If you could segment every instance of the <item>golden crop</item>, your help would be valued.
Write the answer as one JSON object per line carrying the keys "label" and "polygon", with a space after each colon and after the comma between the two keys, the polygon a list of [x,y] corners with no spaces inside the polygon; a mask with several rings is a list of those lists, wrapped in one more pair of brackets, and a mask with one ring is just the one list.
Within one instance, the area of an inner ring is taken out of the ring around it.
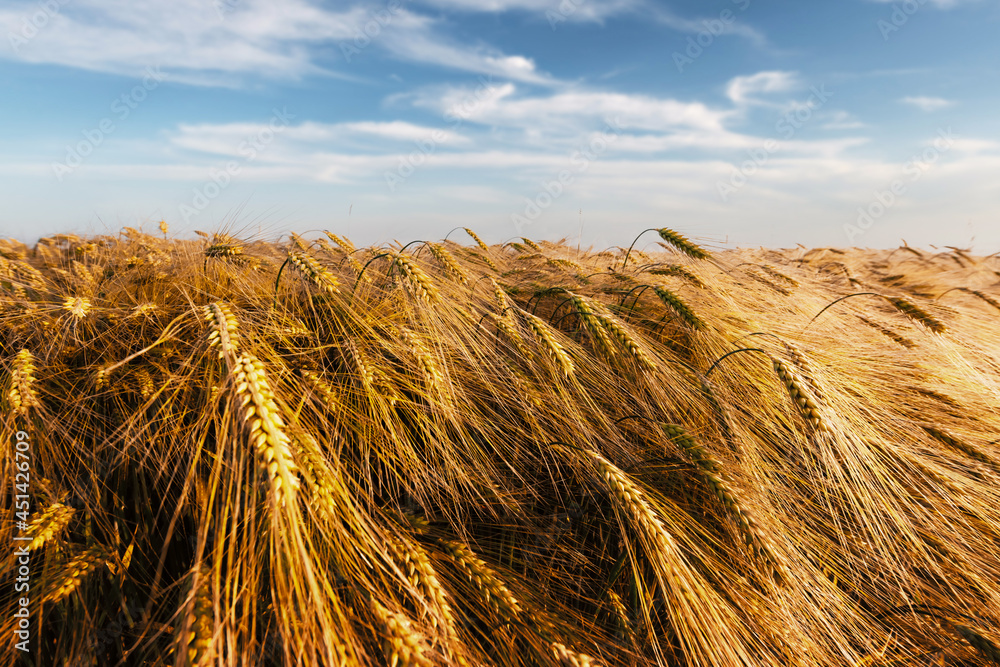
{"label": "golden crop", "polygon": [[[19,430],[31,436],[32,665],[689,666],[693,667],[991,665],[1000,660],[1000,259],[904,251],[708,250],[670,229],[656,230],[663,247],[580,253],[564,244],[523,239],[505,246],[448,242],[358,248],[339,235],[268,243],[219,233],[198,241],[168,239],[166,225],[156,237],[133,229],[118,237],[44,239],[34,248],[0,241],[0,431],[8,453]],[[7,554],[0,597],[0,663],[13,664],[16,594]],[[3,455],[2,542],[13,545],[15,456]]]}

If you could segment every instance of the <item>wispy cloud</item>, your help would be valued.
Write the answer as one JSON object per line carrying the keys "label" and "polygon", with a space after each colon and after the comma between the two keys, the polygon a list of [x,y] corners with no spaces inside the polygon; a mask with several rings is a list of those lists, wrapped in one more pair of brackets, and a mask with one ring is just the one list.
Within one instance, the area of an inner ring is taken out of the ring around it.
{"label": "wispy cloud", "polygon": [[550,18],[558,22],[594,22],[601,23],[613,17],[636,15],[652,19],[658,23],[680,32],[695,34],[706,30],[706,21],[713,19],[719,24],[719,34],[729,34],[743,36],[763,46],[767,41],[764,35],[753,27],[740,22],[718,22],[718,16],[689,18],[682,17],[666,8],[660,3],[649,0],[553,0],[423,0],[424,4],[438,8],[476,12],[497,13],[515,11],[535,13],[542,18]]}
{"label": "wispy cloud", "polygon": [[758,104],[768,105],[773,103],[759,99],[759,95],[766,94],[787,92],[799,85],[798,77],[795,72],[779,71],[763,71],[752,75],[734,77],[728,84],[726,88],[727,97],[736,105],[743,106]]}
{"label": "wispy cloud", "polygon": [[[419,125],[402,121],[381,122],[367,121],[328,124],[307,121],[283,128],[279,147],[268,152],[278,157],[289,150],[302,154],[313,153],[335,146],[367,153],[375,151],[390,152],[402,142],[408,144],[433,137],[436,143],[448,145],[466,145],[470,139],[450,130]],[[198,153],[234,156],[240,154],[240,147],[248,137],[258,136],[267,130],[267,124],[249,123],[222,123],[224,124],[181,124],[168,140],[174,146]]]}
{"label": "wispy cloud", "polygon": [[852,130],[865,128],[866,124],[854,118],[854,116],[848,112],[843,110],[837,110],[830,113],[828,120],[822,125],[822,129],[831,130]]}
{"label": "wispy cloud", "polygon": [[[341,12],[324,11],[302,0],[288,0],[279,8],[261,0],[243,0],[230,12],[222,16],[209,0],[176,0],[167,4],[151,0],[76,0],[64,3],[41,30],[24,44],[0,43],[0,57],[132,76],[147,66],[156,65],[170,72],[174,80],[206,84],[223,83],[222,75],[256,73],[273,77],[299,76],[322,71],[311,59],[308,48],[311,44],[352,37],[356,26],[362,23],[366,14],[357,8]],[[37,10],[37,2],[14,2],[0,10],[0,32],[18,31],[24,18]]]}
{"label": "wispy cloud", "polygon": [[495,13],[511,11],[522,11],[543,14],[550,12],[560,12],[560,16],[569,21],[600,21],[609,17],[635,11],[647,5],[645,0],[570,0],[566,1],[571,4],[572,11],[562,11],[559,0],[423,0],[423,4],[443,9]]}
{"label": "wispy cloud", "polygon": [[[177,0],[167,3],[156,0],[76,0],[64,3],[30,39],[17,43],[0,39],[0,58],[32,63],[42,63],[133,76],[148,66],[162,67],[173,81],[201,85],[237,85],[249,75],[275,79],[316,75],[351,77],[338,63],[319,65],[324,54],[328,59],[332,44],[353,44],[360,34],[366,47],[380,49],[406,61],[499,76],[519,81],[546,84],[553,80],[539,71],[530,57],[505,53],[489,46],[460,44],[444,33],[439,20],[403,9],[392,11],[358,5],[333,11],[308,0],[285,0],[279,6],[265,0],[228,0],[224,13],[213,0]],[[26,18],[38,11],[37,3],[17,0],[0,9],[0,33],[18,34]],[[374,22],[378,24],[376,37],[369,37],[362,31]]]}
{"label": "wispy cloud", "polygon": [[926,112],[932,112],[953,106],[955,102],[937,97],[915,96],[908,96],[899,100],[901,103],[910,105]]}

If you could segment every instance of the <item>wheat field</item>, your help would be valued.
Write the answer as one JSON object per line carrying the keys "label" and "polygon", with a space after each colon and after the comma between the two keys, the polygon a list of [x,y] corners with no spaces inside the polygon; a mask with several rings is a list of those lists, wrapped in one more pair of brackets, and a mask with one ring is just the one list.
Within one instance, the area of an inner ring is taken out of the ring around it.
{"label": "wheat field", "polygon": [[[362,248],[330,232],[269,243],[220,232],[195,240],[171,239],[165,226],[160,236],[126,228],[120,236],[43,238],[33,247],[0,241],[0,329],[4,448],[11,453],[18,431],[31,440],[31,665],[696,666],[997,665],[1000,654],[1000,259],[956,250],[708,249],[669,229],[649,230],[636,245],[597,252],[527,239],[491,247],[467,229],[445,239]],[[2,636],[13,637],[17,600],[13,548],[3,557]],[[13,545],[15,458],[3,456],[3,537]],[[2,664],[14,664],[20,653],[9,639],[0,646]]]}

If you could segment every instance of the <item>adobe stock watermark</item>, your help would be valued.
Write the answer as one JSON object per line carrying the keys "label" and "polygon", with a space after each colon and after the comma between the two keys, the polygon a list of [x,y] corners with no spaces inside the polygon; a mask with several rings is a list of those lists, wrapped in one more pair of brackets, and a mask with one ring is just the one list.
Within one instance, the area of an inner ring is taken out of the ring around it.
{"label": "adobe stock watermark", "polygon": [[371,18],[359,27],[355,27],[353,40],[349,42],[341,42],[340,47],[346,62],[350,63],[355,56],[359,54],[365,49],[381,34],[383,30],[390,25],[393,19],[403,8],[404,0],[389,0],[384,9],[379,9],[372,13]]}
{"label": "adobe stock watermark", "polygon": [[950,127],[938,131],[938,135],[931,144],[920,153],[914,155],[902,166],[903,178],[894,179],[885,190],[876,190],[870,203],[857,209],[858,216],[855,224],[846,223],[843,228],[849,243],[854,244],[857,238],[863,235],[899,201],[902,196],[906,194],[911,184],[919,180],[928,169],[944,154],[950,150],[957,138]]}
{"label": "adobe stock watermark", "polygon": [[562,0],[556,9],[550,9],[546,11],[546,17],[552,30],[555,31],[558,25],[567,21],[581,6],[587,2],[587,0]]}
{"label": "adobe stock watermark", "polygon": [[[716,184],[717,192],[721,201],[727,204],[730,196],[746,185],[749,180],[770,161],[771,157],[783,148],[782,141],[772,137],[766,140],[762,147],[748,149],[747,153],[749,158],[733,169],[728,181],[719,180]],[[815,112],[825,104],[834,94],[827,89],[824,83],[817,87],[811,87],[811,94],[804,104],[798,104],[775,123],[775,131],[782,140],[787,141],[792,139],[797,131],[811,120]]]}
{"label": "adobe stock watermark", "polygon": [[186,223],[206,209],[232,182],[234,177],[240,174],[244,166],[252,161],[273,142],[277,135],[284,131],[295,116],[284,108],[280,111],[273,108],[273,115],[266,125],[254,135],[247,136],[236,149],[242,160],[230,160],[221,168],[212,167],[209,171],[209,177],[201,186],[194,188],[190,202],[179,204],[178,213]]}
{"label": "adobe stock watermark", "polygon": [[892,34],[899,31],[919,9],[927,3],[927,0],[902,0],[902,2],[892,4],[892,11],[888,20],[884,19],[880,19],[876,22],[876,26],[879,30],[882,36],[884,41],[888,41]]}
{"label": "adobe stock watermark", "polygon": [[146,100],[150,92],[156,89],[166,77],[157,67],[147,67],[141,82],[112,102],[109,109],[115,116],[102,118],[95,127],[81,131],[84,139],[71,146],[66,146],[66,155],[63,162],[52,162],[52,169],[59,183],[82,164],[118,127],[116,122],[124,122],[141,103]]}
{"label": "adobe stock watermark", "polygon": [[28,16],[23,17],[18,31],[8,31],[8,39],[12,49],[16,53],[54,20],[62,8],[70,0],[46,0],[38,3],[38,9]]}
{"label": "adobe stock watermark", "polygon": [[[673,61],[679,73],[683,73],[685,67],[693,63],[703,54],[705,50],[713,45],[716,39],[725,33],[727,28],[736,22],[737,15],[732,9],[724,9],[720,13],[718,18],[702,20],[703,29],[693,36],[688,36],[687,45],[683,52],[675,51],[672,55]],[[751,5],[751,0],[730,0],[742,13]]]}
{"label": "adobe stock watermark", "polygon": [[454,132],[480,107],[498,95],[498,88],[493,85],[492,75],[485,77],[479,76],[479,84],[474,91],[460,102],[449,107],[442,116],[444,121],[450,126],[448,130],[440,128],[433,130],[427,137],[413,141],[417,149],[399,158],[396,169],[384,171],[384,179],[391,194],[421,167],[425,165],[441,144],[446,143],[450,136],[448,132]]}
{"label": "adobe stock watermark", "polygon": [[592,163],[605,153],[611,145],[620,137],[622,130],[620,120],[617,116],[614,120],[606,121],[605,128],[585,145],[579,146],[570,156],[571,169],[562,169],[553,179],[541,182],[541,188],[533,198],[526,198],[523,212],[511,214],[511,221],[520,237],[526,228],[534,224],[541,215],[545,211],[564,194],[566,188],[574,183],[575,176],[586,172]]}

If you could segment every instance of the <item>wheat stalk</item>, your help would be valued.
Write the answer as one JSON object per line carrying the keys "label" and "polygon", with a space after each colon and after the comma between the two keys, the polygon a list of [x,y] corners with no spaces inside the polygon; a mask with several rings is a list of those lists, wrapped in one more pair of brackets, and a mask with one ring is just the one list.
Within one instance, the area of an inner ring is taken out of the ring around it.
{"label": "wheat stalk", "polygon": [[690,241],[682,235],[668,228],[660,228],[656,230],[663,241],[687,256],[700,260],[709,259],[711,256],[708,252]]}
{"label": "wheat stalk", "polygon": [[372,599],[372,607],[375,614],[383,624],[387,632],[384,644],[384,649],[389,660],[389,667],[433,667],[433,663],[424,654],[424,648],[421,636],[414,631],[411,621],[404,615],[390,611],[376,600]]}
{"label": "wheat stalk", "polygon": [[704,290],[706,286],[700,278],[685,267],[675,264],[664,267],[660,267],[650,270],[650,274],[662,276],[672,276],[681,278],[693,286]]}
{"label": "wheat stalk", "polygon": [[300,252],[289,252],[288,259],[292,265],[316,286],[323,291],[330,294],[339,292],[339,282],[334,275],[307,252],[302,251]]}
{"label": "wheat stalk", "polygon": [[471,229],[466,227],[462,229],[476,242],[479,247],[487,253],[489,253],[489,246]]}
{"label": "wheat stalk", "polygon": [[13,276],[26,283],[27,286],[38,291],[44,289],[46,283],[42,272],[30,264],[23,260],[15,259],[10,262],[10,266],[13,271]]}
{"label": "wheat stalk", "polygon": [[109,372],[106,367],[101,366],[96,372],[94,378],[95,388],[99,390],[104,389],[107,385]]}
{"label": "wheat stalk", "polygon": [[[75,515],[76,510],[61,503],[55,501],[45,509],[40,515],[35,517],[30,521],[27,533],[33,537],[26,547],[29,551],[34,552],[42,548],[62,532],[69,524]],[[13,564],[14,557],[13,554],[6,558],[6,568]]]}
{"label": "wheat stalk", "polygon": [[655,371],[657,367],[647,353],[643,350],[638,341],[621,322],[609,314],[601,314],[596,316],[601,323],[619,342],[622,346],[626,348],[644,370],[651,372]]}
{"label": "wheat stalk", "polygon": [[609,589],[606,594],[620,632],[620,636],[628,637],[630,641],[634,641],[634,632],[628,611],[621,598],[615,591]]}
{"label": "wheat stalk", "polygon": [[915,304],[903,298],[895,297],[886,297],[888,301],[902,313],[911,319],[920,323],[935,333],[944,333],[947,329],[945,325]]}
{"label": "wheat stalk", "polygon": [[473,551],[463,544],[455,541],[439,539],[439,543],[450,558],[475,586],[482,596],[484,601],[492,608],[493,612],[499,615],[507,622],[514,622],[523,611],[521,604],[508,588],[505,583],[486,562],[479,558]]}
{"label": "wheat stalk", "polygon": [[791,291],[769,279],[751,270],[746,270],[746,275],[747,275],[754,280],[769,287],[775,291],[785,296],[791,295]]}
{"label": "wheat stalk", "polygon": [[183,626],[187,632],[182,633],[182,645],[186,655],[188,665],[194,667],[205,664],[211,657],[214,631],[214,611],[212,598],[211,571],[207,565],[203,564],[196,573],[192,573],[190,594],[192,598]]}
{"label": "wheat stalk", "polygon": [[888,338],[900,345],[909,349],[916,347],[916,343],[909,339],[902,336],[893,330],[867,318],[859,316],[859,319],[868,326],[878,331]]}
{"label": "wheat stalk", "polygon": [[[371,278],[364,273],[364,268],[354,254],[356,251],[353,245],[348,241],[328,232],[324,232],[333,239],[351,268],[357,279],[366,283],[371,283]],[[334,252],[325,239],[320,238],[316,241],[329,255],[333,256]]]}
{"label": "wheat stalk", "polygon": [[802,377],[809,386],[816,398],[821,401],[825,400],[824,394],[818,382],[815,378],[814,370],[811,363],[805,355],[794,345],[786,341],[781,341],[788,351],[793,363],[798,369]]}
{"label": "wheat stalk", "polygon": [[445,387],[445,380],[439,369],[436,361],[422,340],[410,329],[403,327],[401,331],[412,353],[417,360],[422,373],[428,385],[440,391]]}
{"label": "wheat stalk", "polygon": [[139,368],[136,372],[136,376],[138,380],[140,395],[144,400],[148,400],[154,390],[154,384],[152,378],[149,373],[145,368]]}
{"label": "wheat stalk", "polygon": [[21,349],[13,360],[13,368],[11,374],[11,387],[8,393],[8,399],[13,409],[22,417],[26,417],[29,408],[40,406],[34,387],[36,367],[34,361],[34,357],[28,349]]}
{"label": "wheat stalk", "polygon": [[578,271],[583,271],[585,267],[574,261],[563,258],[547,258],[546,261],[550,266],[566,269],[572,269]]}
{"label": "wheat stalk", "polygon": [[969,293],[979,298],[993,307],[999,311],[1000,311],[1000,302],[988,295],[978,290],[968,290]]}
{"label": "wheat stalk", "polygon": [[460,282],[463,284],[468,284],[468,277],[465,271],[450,252],[440,244],[432,243],[428,243],[427,245],[434,257],[444,266],[446,270]]}
{"label": "wheat stalk", "polygon": [[906,451],[901,451],[897,450],[892,453],[902,458],[919,471],[923,476],[940,485],[956,496],[963,496],[967,495],[967,489],[925,463],[919,459],[919,457]]}
{"label": "wheat stalk", "polygon": [[204,318],[209,324],[208,338],[210,347],[219,346],[219,358],[235,361],[239,345],[238,323],[229,305],[224,302],[215,302],[203,307]]}
{"label": "wheat stalk", "polygon": [[663,303],[672,310],[689,326],[693,329],[700,331],[706,328],[704,321],[696,315],[692,309],[679,297],[664,286],[654,286],[654,291]]}
{"label": "wheat stalk", "polygon": [[487,255],[483,253],[474,253],[473,257],[474,256],[480,259],[496,273],[500,273],[500,269],[496,263]]}
{"label": "wheat stalk", "polygon": [[296,468],[290,450],[291,442],[284,429],[284,424],[276,404],[262,364],[251,355],[245,355],[236,360],[236,392],[240,399],[239,407],[243,412],[243,419],[248,428],[251,441],[256,450],[260,467],[266,473],[276,505],[282,506],[293,501],[299,485]]}
{"label": "wheat stalk", "polygon": [[542,346],[559,366],[562,371],[567,377],[573,374],[574,368],[574,364],[562,346],[557,342],[553,333],[545,322],[536,316],[526,312],[522,311],[529,327]]}
{"label": "wheat stalk", "polygon": [[63,309],[66,310],[78,320],[82,320],[87,316],[91,309],[91,303],[89,299],[84,297],[68,297],[64,300]]}
{"label": "wheat stalk", "polygon": [[964,454],[977,461],[997,471],[1000,471],[1000,464],[996,460],[984,453],[974,446],[943,430],[931,425],[921,425],[921,428],[936,440],[949,447]]}
{"label": "wheat stalk", "polygon": [[149,302],[143,304],[137,305],[132,311],[129,317],[134,318],[139,318],[144,316],[157,310],[158,307],[156,303]]}
{"label": "wheat stalk", "polygon": [[358,372],[358,377],[365,392],[372,392],[375,381],[375,373],[371,364],[365,355],[357,346],[353,340],[345,339],[343,349],[346,349],[349,356],[349,361],[353,363]]}
{"label": "wheat stalk", "polygon": [[584,454],[596,467],[599,476],[612,496],[618,500],[620,505],[647,537],[654,546],[666,567],[666,572],[669,577],[669,586],[676,591],[692,605],[698,604],[680,564],[680,554],[676,542],[667,530],[659,516],[647,499],[641,488],[623,471],[594,450],[585,450]]}
{"label": "wheat stalk", "polygon": [[556,657],[564,667],[595,667],[602,664],[586,654],[576,652],[568,649],[563,643],[555,642],[550,645]]}
{"label": "wheat stalk", "polygon": [[774,543],[766,536],[745,506],[739,502],[739,497],[722,475],[720,462],[709,454],[701,445],[680,426],[669,424],[661,424],[662,429],[668,438],[683,449],[694,463],[701,477],[725,509],[730,512],[741,532],[747,545],[754,548],[760,556],[771,562],[776,567],[783,567],[786,563],[779,557]]}
{"label": "wheat stalk", "polygon": [[759,265],[762,270],[774,278],[792,286],[797,287],[800,285],[798,281],[780,272],[768,265]]}
{"label": "wheat stalk", "polygon": [[436,572],[423,548],[416,544],[404,539],[393,539],[388,542],[393,558],[403,571],[411,585],[418,590],[425,600],[430,602],[430,607],[436,612],[431,617],[432,627],[437,628],[439,624],[439,619],[443,621],[447,632],[452,637],[456,636],[454,614],[446,592],[438,577]]}
{"label": "wheat stalk", "polygon": [[817,404],[811,395],[810,391],[806,389],[807,385],[794,370],[789,367],[782,359],[772,358],[773,368],[785,386],[788,393],[803,415],[816,431],[824,432],[828,429]]}
{"label": "wheat stalk", "polygon": [[355,246],[348,240],[340,236],[327,231],[323,232],[347,254],[350,255],[357,251]]}
{"label": "wheat stalk", "polygon": [[76,260],[72,260],[72,266],[73,272],[84,284],[84,286],[89,287],[95,284],[95,278],[93,274],[84,263]]}
{"label": "wheat stalk", "polygon": [[308,369],[302,369],[301,373],[319,397],[324,406],[330,411],[337,412],[343,408],[337,391],[316,372]]}
{"label": "wheat stalk", "polygon": [[499,330],[514,346],[520,354],[526,358],[530,355],[530,351],[524,341],[524,340],[511,323],[506,317],[494,315],[489,315]]}
{"label": "wheat stalk", "polygon": [[411,285],[417,298],[426,302],[435,303],[440,300],[439,291],[430,278],[410,257],[400,252],[395,255],[395,263]]}
{"label": "wheat stalk", "polygon": [[48,591],[44,596],[44,602],[49,603],[57,603],[72,594],[82,583],[85,578],[100,564],[106,562],[106,553],[102,548],[95,546],[84,551],[72,558],[62,571],[63,576],[57,585],[49,587]]}
{"label": "wheat stalk", "polygon": [[569,296],[580,319],[598,345],[608,357],[616,357],[616,352],[602,318],[597,316],[608,313],[597,302],[569,291]]}
{"label": "wheat stalk", "polygon": [[490,278],[490,282],[493,289],[493,293],[499,314],[504,315],[508,305],[508,298],[506,293],[496,281],[492,278]]}
{"label": "wheat stalk", "polygon": [[226,259],[238,261],[244,260],[244,246],[232,243],[216,243],[205,247],[204,254],[206,258]]}
{"label": "wheat stalk", "polygon": [[975,296],[996,309],[1000,312],[1000,302],[981,291],[964,287],[956,287],[948,290],[939,296],[939,299],[949,292],[954,291],[961,291]]}

